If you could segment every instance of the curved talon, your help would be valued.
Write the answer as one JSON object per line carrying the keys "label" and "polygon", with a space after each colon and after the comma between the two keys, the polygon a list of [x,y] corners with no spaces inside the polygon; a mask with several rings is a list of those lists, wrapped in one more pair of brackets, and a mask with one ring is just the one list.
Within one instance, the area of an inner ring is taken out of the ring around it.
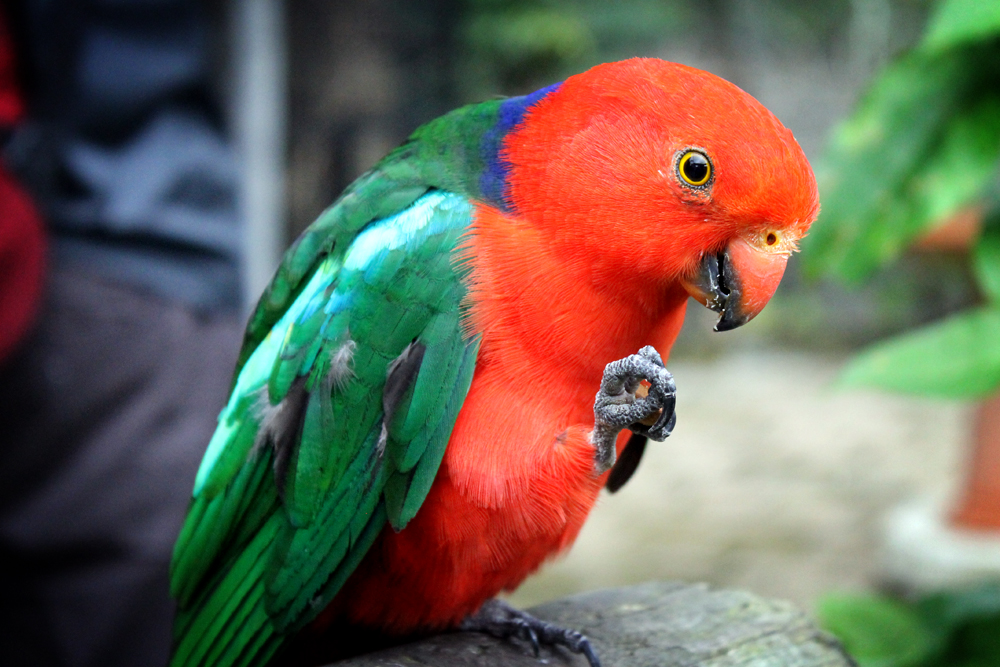
{"label": "curved talon", "polygon": [[587,659],[590,667],[601,667],[601,664],[593,648],[588,639],[584,637],[580,645],[580,652],[582,652]]}
{"label": "curved talon", "polygon": [[669,409],[665,406],[661,415],[657,422],[649,429],[648,436],[657,441],[665,440],[671,433],[676,423],[676,412],[674,412],[675,399],[671,399]]}
{"label": "curved talon", "polygon": [[660,408],[661,412],[656,422],[646,430],[644,434],[656,441],[661,441],[670,435],[676,422],[676,399],[675,390],[672,379],[670,377],[670,392],[664,395]]}
{"label": "curved talon", "polygon": [[535,657],[538,658],[540,654],[540,644],[538,635],[528,622],[523,619],[517,619],[522,630],[522,634],[526,635],[523,638],[530,642]]}

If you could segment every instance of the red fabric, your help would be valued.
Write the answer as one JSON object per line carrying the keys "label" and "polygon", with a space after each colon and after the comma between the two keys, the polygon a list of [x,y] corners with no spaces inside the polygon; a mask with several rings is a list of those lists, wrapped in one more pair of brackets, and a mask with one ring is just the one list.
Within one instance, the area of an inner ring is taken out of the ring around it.
{"label": "red fabric", "polygon": [[[30,198],[5,168],[0,163],[0,363],[6,358],[29,329],[41,301],[45,256],[45,243],[42,222]],[[17,85],[14,51],[4,14],[0,13],[0,128],[11,128],[24,114],[24,106]]]}
{"label": "red fabric", "polygon": [[36,314],[41,300],[45,260],[45,243],[42,224],[32,201],[4,167],[0,164],[0,363],[5,359],[28,330]]}
{"label": "red fabric", "polygon": [[11,127],[24,115],[24,104],[17,84],[15,55],[5,16],[0,11],[0,126]]}

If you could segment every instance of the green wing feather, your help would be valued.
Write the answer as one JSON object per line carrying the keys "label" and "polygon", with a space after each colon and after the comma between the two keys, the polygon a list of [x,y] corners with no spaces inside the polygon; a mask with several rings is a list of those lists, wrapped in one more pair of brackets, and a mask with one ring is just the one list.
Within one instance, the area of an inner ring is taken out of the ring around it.
{"label": "green wing feather", "polygon": [[472,217],[472,201],[489,201],[480,190],[480,177],[498,142],[497,127],[501,100],[461,108],[418,129],[412,137],[346,190],[289,249],[249,321],[229,400],[199,470],[189,513],[176,544],[171,570],[171,590],[179,602],[172,666],[264,665],[280,648],[286,636],[310,622],[331,601],[387,523],[400,530],[414,517],[431,487],[475,367],[479,341],[463,334],[464,269],[455,262],[454,250]]}
{"label": "green wing feather", "polygon": [[407,141],[380,161],[378,165],[349,186],[334,203],[297,239],[286,253],[272,281],[261,297],[248,325],[237,365],[237,376],[249,357],[288,308],[308,278],[323,259],[336,248],[341,248],[352,240],[360,230],[372,222],[397,213],[410,205],[430,189],[461,193],[475,200],[482,200],[479,179],[486,165],[482,144],[483,137],[495,128],[502,100],[493,100],[459,108],[417,129]]}
{"label": "green wing feather", "polygon": [[[397,201],[412,199],[399,213],[371,222],[351,239],[327,219],[344,216],[335,208],[317,222],[335,242],[324,247],[317,261],[296,257],[304,244],[319,244],[308,232],[290,253],[253,319],[262,327],[271,322],[263,337],[251,325],[246,339],[252,351],[243,358],[231,395],[198,473],[190,513],[175,547],[171,587],[179,603],[173,665],[262,665],[279,649],[285,635],[307,624],[331,601],[387,522],[400,530],[415,514],[429,490],[473,374],[479,342],[464,335],[462,323],[463,268],[455,263],[454,251],[472,216],[472,205],[465,196],[435,190],[414,196],[415,189]],[[413,345],[422,351],[419,367],[390,415],[383,414],[383,394],[391,364]],[[373,216],[383,212],[376,206],[367,207]]]}

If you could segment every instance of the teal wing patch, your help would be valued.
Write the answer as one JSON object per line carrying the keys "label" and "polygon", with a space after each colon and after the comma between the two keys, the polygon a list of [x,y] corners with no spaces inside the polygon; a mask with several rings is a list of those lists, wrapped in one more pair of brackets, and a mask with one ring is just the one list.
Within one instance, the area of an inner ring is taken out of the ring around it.
{"label": "teal wing patch", "polygon": [[280,646],[284,636],[310,622],[333,598],[387,523],[400,530],[414,517],[430,488],[472,378],[479,339],[465,337],[462,322],[463,268],[455,264],[454,251],[472,216],[472,205],[462,196],[432,190],[400,213],[370,224],[339,252],[328,252],[244,362],[198,473],[190,513],[176,545],[172,567],[172,589],[179,602],[173,665],[263,665]]}
{"label": "teal wing patch", "polygon": [[415,159],[420,145],[408,142],[390,153],[371,170],[354,181],[329,208],[298,237],[283,257],[274,277],[262,295],[249,321],[236,368],[236,380],[248,359],[287,311],[317,267],[332,253],[341,253],[360,231],[374,221],[390,217],[407,208],[431,188],[420,160]]}

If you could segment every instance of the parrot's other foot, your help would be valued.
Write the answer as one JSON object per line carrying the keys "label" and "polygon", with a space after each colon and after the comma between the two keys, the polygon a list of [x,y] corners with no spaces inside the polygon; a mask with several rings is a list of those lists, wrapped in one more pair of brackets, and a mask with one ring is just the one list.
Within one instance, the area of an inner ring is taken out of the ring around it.
{"label": "parrot's other foot", "polygon": [[601,667],[600,662],[588,638],[577,631],[562,628],[534,617],[526,612],[519,610],[500,600],[490,599],[482,605],[479,611],[465,619],[459,627],[460,631],[482,632],[503,639],[516,636],[530,643],[537,658],[541,645],[554,646],[562,646],[574,653],[585,655],[591,667]]}
{"label": "parrot's other foot", "polygon": [[[595,424],[592,439],[596,449],[595,464],[598,473],[602,473],[613,466],[616,457],[615,442],[620,431],[626,428],[657,441],[662,441],[670,434],[676,422],[675,405],[676,388],[672,376],[666,369],[658,352],[651,346],[645,346],[637,353],[606,365],[600,389],[596,397],[594,406]],[[647,395],[642,395],[644,379],[649,385]]]}

